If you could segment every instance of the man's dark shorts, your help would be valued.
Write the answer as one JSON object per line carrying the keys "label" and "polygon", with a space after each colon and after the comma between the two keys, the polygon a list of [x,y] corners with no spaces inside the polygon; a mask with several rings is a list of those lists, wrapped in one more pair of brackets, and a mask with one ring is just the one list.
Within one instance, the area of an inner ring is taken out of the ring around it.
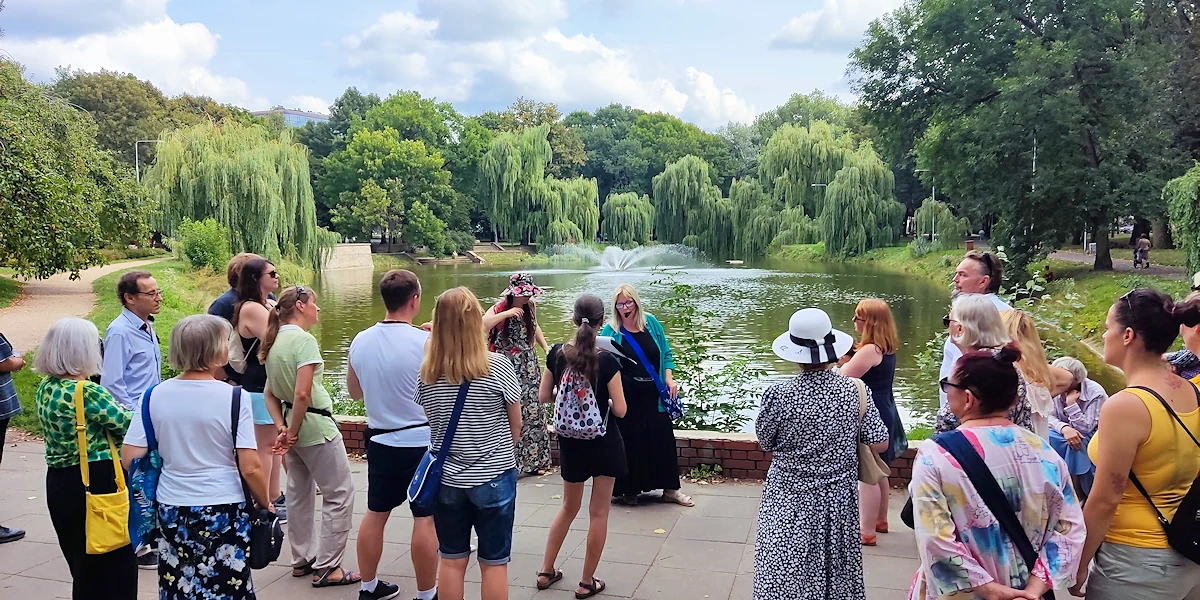
{"label": "man's dark shorts", "polygon": [[[371,441],[367,445],[368,482],[367,499],[368,509],[373,512],[387,513],[404,503],[407,499],[407,489],[420,462],[428,447],[393,447]],[[414,517],[432,517],[432,511],[410,505],[410,511]]]}

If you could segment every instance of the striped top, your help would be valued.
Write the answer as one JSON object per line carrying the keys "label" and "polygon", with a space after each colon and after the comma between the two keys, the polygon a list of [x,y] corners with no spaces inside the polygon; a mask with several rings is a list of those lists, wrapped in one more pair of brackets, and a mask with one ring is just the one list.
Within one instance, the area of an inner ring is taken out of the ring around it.
{"label": "striped top", "polygon": [[[472,488],[486,483],[516,466],[512,437],[507,414],[507,405],[519,403],[521,396],[521,388],[511,362],[500,354],[488,352],[489,376],[471,382],[451,448],[444,465],[442,484],[457,488]],[[418,383],[416,402],[424,408],[431,427],[431,451],[437,453],[445,435],[458,394],[459,385],[447,382],[444,377],[434,384]]]}

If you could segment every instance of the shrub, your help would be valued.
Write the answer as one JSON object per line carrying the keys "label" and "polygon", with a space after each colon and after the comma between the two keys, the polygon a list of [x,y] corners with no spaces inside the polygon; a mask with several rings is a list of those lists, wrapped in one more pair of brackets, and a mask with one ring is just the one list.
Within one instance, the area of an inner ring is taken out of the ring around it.
{"label": "shrub", "polygon": [[451,231],[446,234],[447,243],[451,250],[455,251],[461,254],[472,250],[476,242],[474,234],[466,231]]}
{"label": "shrub", "polygon": [[185,220],[177,229],[179,236],[180,248],[184,257],[196,268],[208,266],[215,272],[222,272],[231,255],[229,247],[229,230],[211,218],[202,221]]}

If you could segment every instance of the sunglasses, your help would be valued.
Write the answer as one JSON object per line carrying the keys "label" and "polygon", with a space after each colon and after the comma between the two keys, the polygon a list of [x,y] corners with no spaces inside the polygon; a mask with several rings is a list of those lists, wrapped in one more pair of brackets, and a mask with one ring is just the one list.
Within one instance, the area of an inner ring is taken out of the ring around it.
{"label": "sunglasses", "polygon": [[954,383],[948,380],[948,377],[943,377],[939,382],[939,387],[943,393],[949,393],[949,388],[956,388],[964,390],[968,390],[968,387],[965,385]]}
{"label": "sunglasses", "polygon": [[950,324],[957,321],[951,318],[949,314],[946,314],[942,320],[943,328],[948,328]]}
{"label": "sunglasses", "polygon": [[265,274],[268,276],[275,279],[278,279],[278,274],[276,270],[273,270]]}

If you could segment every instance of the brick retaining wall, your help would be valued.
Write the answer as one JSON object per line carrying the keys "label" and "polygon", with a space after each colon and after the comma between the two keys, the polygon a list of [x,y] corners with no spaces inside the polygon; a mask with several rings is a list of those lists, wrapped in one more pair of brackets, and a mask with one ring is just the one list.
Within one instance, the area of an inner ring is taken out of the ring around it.
{"label": "brick retaining wall", "polygon": [[[686,474],[694,467],[701,465],[720,465],[724,476],[741,479],[765,479],[771,460],[771,453],[763,451],[753,434],[677,430],[675,434],[677,452],[681,474]],[[361,453],[365,451],[364,443],[366,420],[362,417],[337,416],[347,450],[353,453]],[[906,487],[911,478],[911,471],[915,450],[913,446],[892,462],[890,482],[893,487]],[[551,450],[553,462],[558,463],[558,440],[552,435]]]}

